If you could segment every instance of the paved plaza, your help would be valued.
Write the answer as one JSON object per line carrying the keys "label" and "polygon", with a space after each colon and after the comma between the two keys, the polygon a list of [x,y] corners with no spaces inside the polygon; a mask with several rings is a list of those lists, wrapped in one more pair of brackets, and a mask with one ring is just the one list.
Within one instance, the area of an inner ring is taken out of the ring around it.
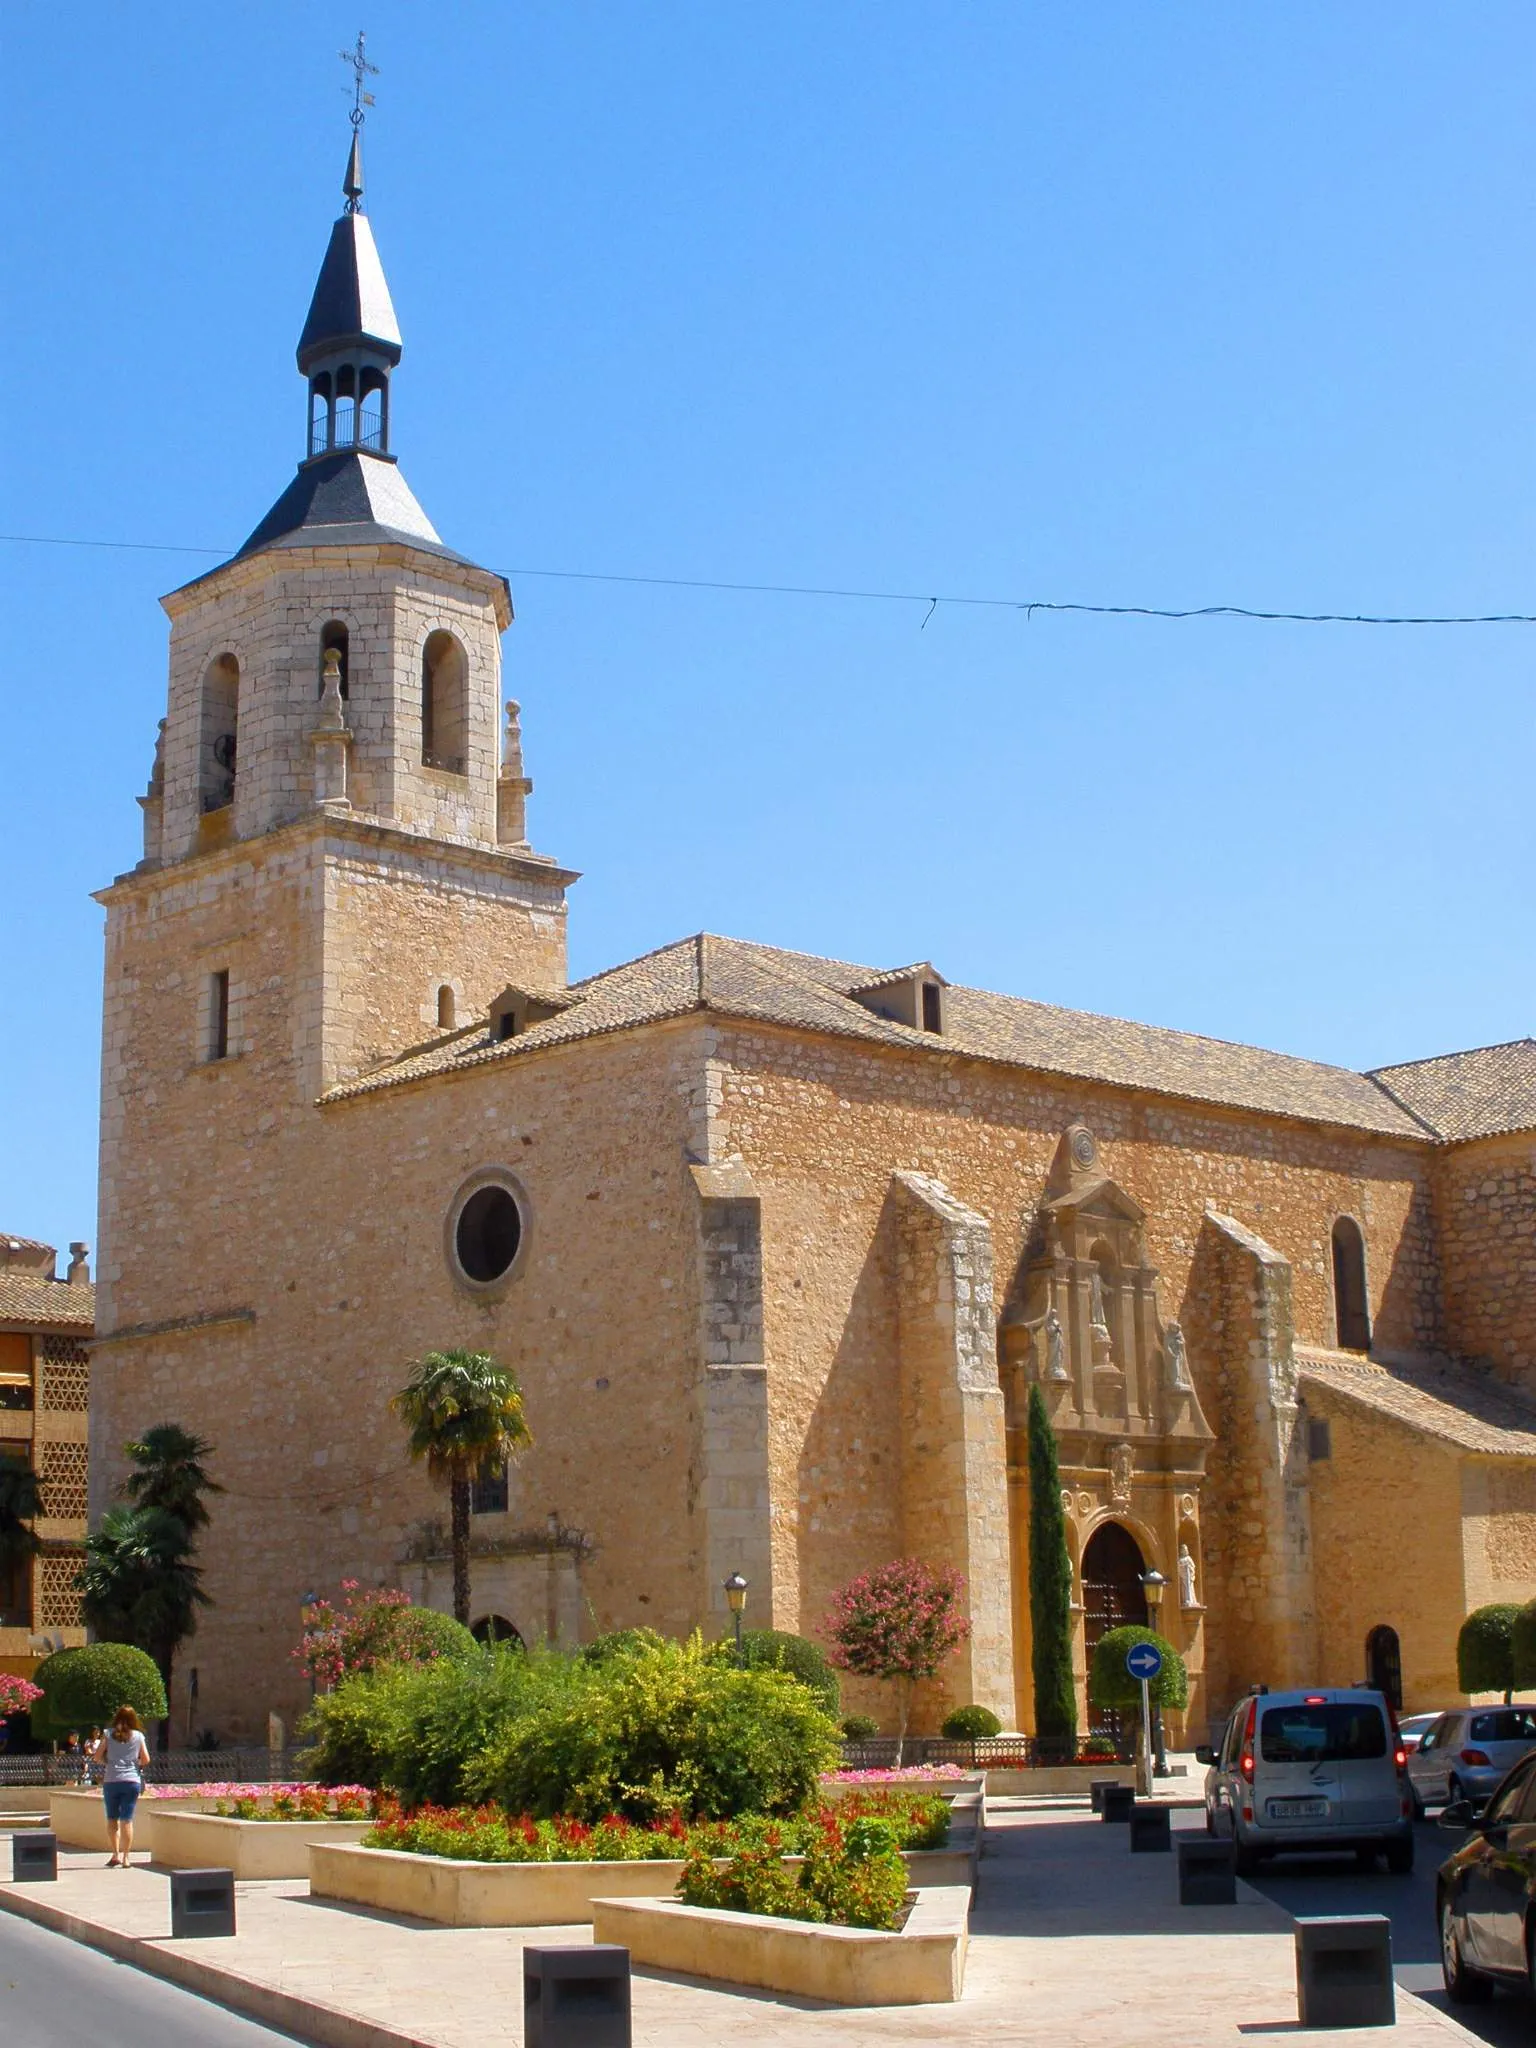
{"label": "paved plaza", "polygon": [[[642,1972],[633,1981],[636,2048],[788,2048],[821,2043],[1052,2043],[1052,2048],[1202,2047],[1278,2035],[1348,2048],[1382,2040],[1377,2029],[1308,2033],[1297,2028],[1291,1918],[1246,1885],[1235,1908],[1180,1909],[1171,1856],[1129,1854],[1126,1833],[1085,1815],[1004,1806],[990,1817],[964,1995],[959,2005],[853,2010]],[[57,1886],[0,1886],[0,1906],[72,1920],[76,1934],[219,1995],[207,1972],[229,1973],[223,1994],[242,2009],[335,2048],[483,2048],[487,2039],[521,2039],[521,1946],[588,1941],[591,1928],[516,1930],[448,1929],[309,1899],[302,1881],[241,1885],[238,1935],[231,1940],[169,1941],[167,1879],[157,1870],[108,1871],[97,1857],[65,1853]],[[1445,2048],[1472,2038],[1447,2015],[1399,1990],[1396,2038],[1402,2048]]]}

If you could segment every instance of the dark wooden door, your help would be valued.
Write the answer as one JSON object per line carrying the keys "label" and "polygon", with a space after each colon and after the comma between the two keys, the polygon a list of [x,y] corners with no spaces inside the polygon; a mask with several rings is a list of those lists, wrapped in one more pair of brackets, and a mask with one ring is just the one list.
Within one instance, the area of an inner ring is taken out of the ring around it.
{"label": "dark wooden door", "polygon": [[[1121,1524],[1109,1522],[1095,1531],[1083,1553],[1081,1582],[1086,1653],[1090,1668],[1097,1643],[1110,1629],[1125,1625],[1148,1626],[1148,1611],[1142,1579],[1145,1563],[1137,1542]],[[1090,1706],[1090,1724],[1095,1731],[1112,1735],[1120,1749],[1126,1746],[1130,1719],[1113,1711]]]}

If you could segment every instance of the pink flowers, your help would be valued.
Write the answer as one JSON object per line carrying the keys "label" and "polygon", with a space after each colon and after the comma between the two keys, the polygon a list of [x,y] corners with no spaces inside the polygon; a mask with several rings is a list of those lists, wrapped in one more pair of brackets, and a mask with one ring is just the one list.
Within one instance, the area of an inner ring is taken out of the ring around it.
{"label": "pink flowers", "polygon": [[856,1784],[878,1784],[890,1782],[935,1779],[962,1779],[972,1775],[955,1763],[906,1766],[880,1769],[840,1769],[822,1774],[824,1782]]}
{"label": "pink flowers", "polygon": [[880,1679],[914,1681],[933,1676],[943,1661],[970,1635],[970,1623],[959,1607],[965,1583],[956,1571],[931,1568],[917,1558],[900,1558],[859,1576],[834,1596],[825,1628],[833,1643],[830,1660],[840,1668]]}
{"label": "pink flowers", "polygon": [[385,1661],[422,1663],[440,1654],[440,1643],[426,1632],[431,1623],[422,1623],[407,1594],[398,1588],[375,1588],[360,1592],[361,1582],[354,1578],[341,1581],[342,1602],[339,1607],[326,1599],[316,1599],[306,1607],[302,1638],[292,1654],[319,1689],[331,1689],[349,1672],[368,1670]]}
{"label": "pink flowers", "polygon": [[0,1672],[0,1718],[28,1709],[43,1697],[41,1689],[27,1679]]}

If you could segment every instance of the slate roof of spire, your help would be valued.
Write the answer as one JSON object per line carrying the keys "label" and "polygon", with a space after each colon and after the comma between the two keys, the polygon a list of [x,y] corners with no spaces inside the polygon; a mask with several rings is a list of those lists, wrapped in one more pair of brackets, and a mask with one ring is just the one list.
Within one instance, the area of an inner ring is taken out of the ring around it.
{"label": "slate roof of spire", "polygon": [[1108,1084],[1159,1095],[1429,1142],[1437,1135],[1367,1076],[1324,1063],[950,984],[946,990],[945,1029],[941,1036],[874,1015],[850,994],[880,980],[878,969],[702,934],[573,985],[571,1007],[509,1040],[492,1041],[485,1021],[428,1044],[330,1092],[337,1099],[532,1054],[543,1048],[702,1011],[941,1057],[968,1056],[1067,1078]]}
{"label": "slate roof of spire", "polygon": [[235,559],[273,547],[399,541],[456,560],[466,559],[446,548],[394,462],[349,447],[305,463],[239,551]]}

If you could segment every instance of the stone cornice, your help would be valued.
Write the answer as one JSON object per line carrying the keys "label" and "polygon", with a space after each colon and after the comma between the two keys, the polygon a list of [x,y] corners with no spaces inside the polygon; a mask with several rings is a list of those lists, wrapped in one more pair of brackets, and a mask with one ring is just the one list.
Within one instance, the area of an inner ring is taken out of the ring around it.
{"label": "stone cornice", "polygon": [[506,852],[490,846],[465,844],[416,833],[365,814],[319,810],[251,838],[231,840],[223,846],[154,867],[128,870],[92,897],[105,906],[128,896],[151,892],[168,881],[216,874],[244,861],[282,853],[318,839],[324,840],[326,854],[375,849],[399,852],[483,873],[518,879],[563,891],[580,878],[580,871],[568,870],[543,857]]}
{"label": "stone cornice", "polygon": [[424,579],[454,582],[488,599],[495,607],[499,630],[506,631],[514,617],[510,585],[505,577],[455,556],[396,541],[357,542],[267,548],[230,560],[160,598],[161,606],[173,621],[199,608],[207,599],[235,590],[259,587],[287,567],[333,566],[410,568]]}

